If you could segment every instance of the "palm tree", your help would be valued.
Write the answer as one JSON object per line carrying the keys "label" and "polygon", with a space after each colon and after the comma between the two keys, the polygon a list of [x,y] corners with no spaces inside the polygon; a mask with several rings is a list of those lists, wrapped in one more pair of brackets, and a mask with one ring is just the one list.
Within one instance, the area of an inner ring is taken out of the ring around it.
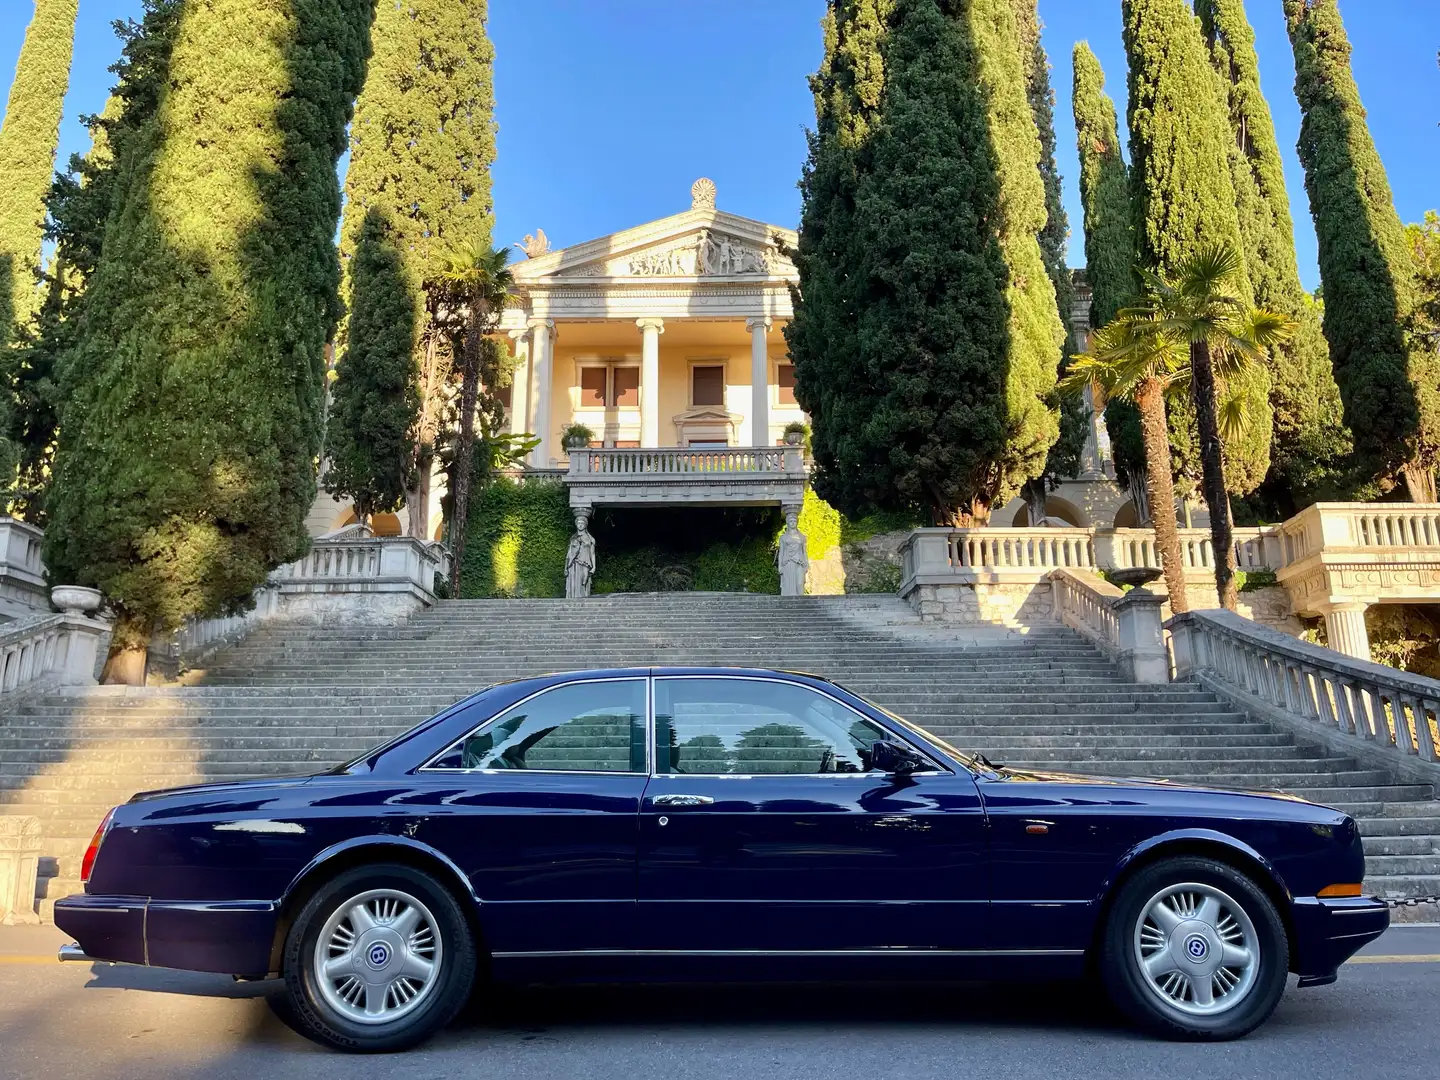
{"label": "palm tree", "polygon": [[[1217,593],[1223,607],[1235,611],[1238,601],[1232,519],[1224,471],[1220,388],[1227,376],[1233,377],[1248,363],[1261,361],[1270,349],[1291,339],[1298,324],[1286,315],[1252,307],[1240,297],[1237,286],[1242,266],[1240,254],[1224,245],[1204,249],[1183,262],[1171,279],[1144,272],[1146,298],[1136,311],[1160,336],[1177,339],[1188,347],[1190,390],[1195,407],[1202,473],[1201,490],[1210,515]],[[1240,422],[1238,397],[1231,401],[1231,423]]]}
{"label": "palm tree", "polygon": [[494,331],[509,301],[515,278],[508,265],[509,249],[461,241],[443,255],[440,274],[429,287],[438,294],[441,321],[451,341],[451,351],[461,376],[460,413],[454,472],[453,515],[450,527],[451,551],[451,594],[457,597],[466,539],[475,442],[474,424],[484,361],[498,347],[486,337]]}
{"label": "palm tree", "polygon": [[1090,352],[1074,356],[1068,372],[1060,385],[1063,393],[1077,394],[1093,383],[1102,391],[1105,400],[1132,400],[1139,412],[1146,461],[1145,484],[1158,549],[1172,609],[1177,614],[1188,610],[1183,559],[1180,548],[1165,402],[1167,394],[1182,381],[1187,358],[1183,344],[1173,333],[1163,332],[1154,319],[1134,310],[1126,310],[1105,327],[1091,334]]}

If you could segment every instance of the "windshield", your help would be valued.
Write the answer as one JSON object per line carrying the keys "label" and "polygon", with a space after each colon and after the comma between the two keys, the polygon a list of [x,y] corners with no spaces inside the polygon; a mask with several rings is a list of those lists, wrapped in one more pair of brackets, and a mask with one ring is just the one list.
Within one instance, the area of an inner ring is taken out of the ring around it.
{"label": "windshield", "polygon": [[981,771],[982,767],[973,755],[962,751],[932,732],[917,725],[867,697],[837,683],[833,683],[862,701],[902,727],[909,732],[919,736],[935,745],[973,771]]}

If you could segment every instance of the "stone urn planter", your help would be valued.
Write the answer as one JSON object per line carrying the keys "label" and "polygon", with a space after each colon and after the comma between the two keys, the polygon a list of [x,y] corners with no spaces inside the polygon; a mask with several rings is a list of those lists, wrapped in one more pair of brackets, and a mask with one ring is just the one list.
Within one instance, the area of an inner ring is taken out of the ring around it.
{"label": "stone urn planter", "polygon": [[66,614],[91,616],[103,606],[103,595],[99,590],[87,587],[68,585],[52,587],[50,594],[52,604]]}
{"label": "stone urn planter", "polygon": [[803,439],[803,433],[795,431],[787,431],[784,435],[784,441],[787,446],[801,446]]}
{"label": "stone urn planter", "polygon": [[1162,577],[1162,570],[1148,567],[1138,567],[1119,570],[1112,570],[1108,575],[1111,582],[1122,587],[1127,586],[1137,589],[1141,589]]}

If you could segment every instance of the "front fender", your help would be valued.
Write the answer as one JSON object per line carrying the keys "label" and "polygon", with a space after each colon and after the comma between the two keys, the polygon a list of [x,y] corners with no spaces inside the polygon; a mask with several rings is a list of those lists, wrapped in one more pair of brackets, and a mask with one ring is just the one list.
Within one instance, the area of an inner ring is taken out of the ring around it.
{"label": "front fender", "polygon": [[1129,870],[1139,862],[1147,861],[1169,848],[1175,855],[1214,853],[1217,847],[1224,850],[1240,861],[1262,872],[1267,880],[1260,884],[1271,886],[1277,898],[1285,900],[1284,908],[1293,902],[1293,896],[1278,868],[1250,844],[1219,830],[1190,827],[1172,830],[1138,841],[1119,858],[1103,883],[1097,900],[1104,908]]}

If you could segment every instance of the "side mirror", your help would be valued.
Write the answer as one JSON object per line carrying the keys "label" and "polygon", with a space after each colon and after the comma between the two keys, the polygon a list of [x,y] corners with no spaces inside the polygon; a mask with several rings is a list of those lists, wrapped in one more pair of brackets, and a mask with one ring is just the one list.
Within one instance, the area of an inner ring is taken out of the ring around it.
{"label": "side mirror", "polygon": [[873,768],[891,775],[905,776],[926,767],[926,761],[910,748],[899,743],[886,741],[877,741],[871,747],[871,763]]}

